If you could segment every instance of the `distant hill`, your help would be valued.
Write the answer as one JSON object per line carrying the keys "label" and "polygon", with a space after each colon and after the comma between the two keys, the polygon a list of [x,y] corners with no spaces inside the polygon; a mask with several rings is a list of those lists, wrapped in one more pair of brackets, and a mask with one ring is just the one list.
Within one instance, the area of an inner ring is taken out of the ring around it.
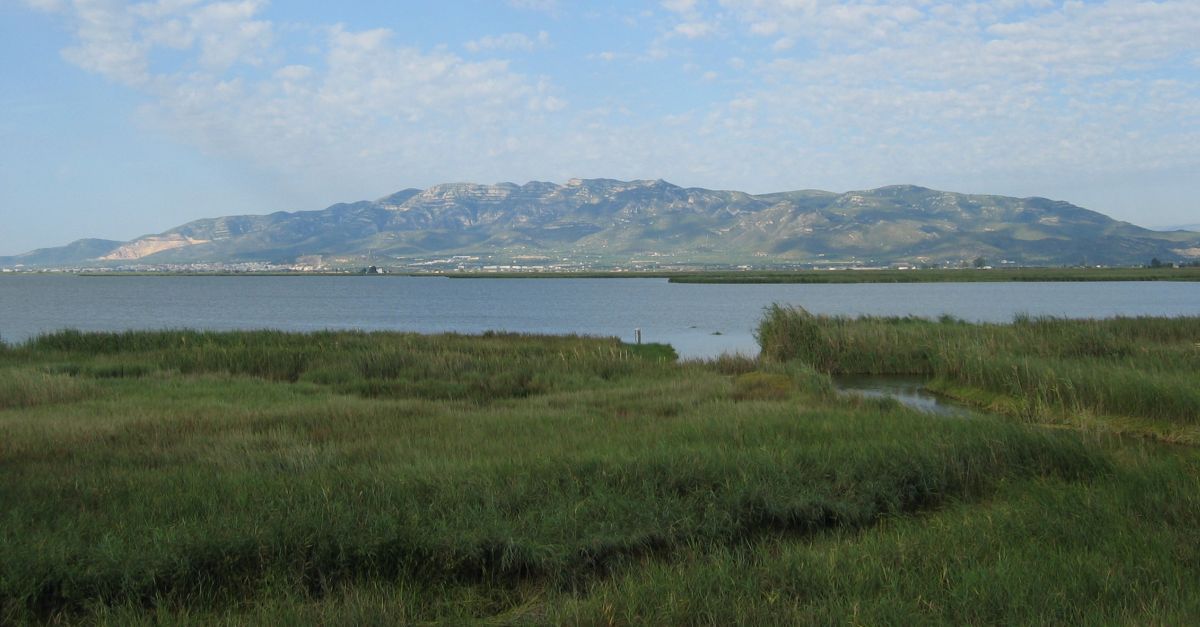
{"label": "distant hill", "polygon": [[1181,230],[1183,231],[1200,232],[1200,223],[1190,224],[1167,226],[1152,227],[1154,231],[1177,231]]}
{"label": "distant hill", "polygon": [[544,182],[486,185],[460,183],[405,190],[378,200],[334,205],[323,210],[203,219],[127,242],[92,240],[1,259],[0,265],[106,265],[134,263],[240,262],[251,261],[290,262],[309,254],[330,258],[423,259],[444,255],[486,255],[496,260],[532,257],[583,259],[617,265],[636,260],[712,264],[939,263],[981,258],[1033,265],[1107,264],[1136,266],[1156,257],[1165,261],[1200,259],[1200,233],[1152,231],[1057,200],[952,193],[908,185],[842,193],[809,190],[762,194],[679,187],[661,180],[574,179],[563,185]]}
{"label": "distant hill", "polygon": [[82,239],[65,246],[39,249],[15,256],[0,257],[0,267],[11,267],[23,265],[43,267],[63,265],[77,264],[83,261],[96,259],[107,255],[126,244],[126,242],[98,239]]}

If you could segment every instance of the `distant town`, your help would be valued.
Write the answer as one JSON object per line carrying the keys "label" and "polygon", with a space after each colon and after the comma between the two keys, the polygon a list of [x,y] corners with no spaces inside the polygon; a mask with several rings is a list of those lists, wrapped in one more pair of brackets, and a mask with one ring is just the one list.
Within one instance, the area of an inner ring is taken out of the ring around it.
{"label": "distant town", "polygon": [[[535,264],[499,263],[456,264],[441,262],[429,262],[388,265],[332,265],[324,266],[263,262],[233,263],[137,264],[99,267],[83,266],[55,267],[16,267],[0,269],[2,274],[155,274],[308,274],[319,275],[342,274],[382,274],[429,275],[494,273],[498,274],[521,273],[535,274],[606,273],[663,273],[709,271],[732,272],[773,271],[847,271],[943,269],[972,268],[990,270],[995,268],[991,265],[977,266],[947,264],[938,266],[903,264],[877,265],[845,264],[815,265],[811,264],[771,265],[671,264],[667,265],[637,264],[621,265],[554,263]],[[1012,263],[1004,263],[1004,267],[1019,267]]]}
{"label": "distant town", "polygon": [[98,274],[158,273],[283,274],[394,274],[513,273],[610,273],[723,271],[800,271],[953,269],[958,268],[986,269],[1019,267],[1016,261],[1002,260],[993,263],[983,258],[938,263],[886,262],[858,259],[801,263],[728,264],[670,260],[668,254],[655,258],[618,261],[595,258],[555,258],[531,255],[512,257],[481,255],[463,255],[400,259],[373,259],[358,257],[309,255],[299,257],[293,262],[250,261],[240,262],[141,263],[93,265],[77,264],[61,266],[16,266],[0,269],[4,273],[75,273]]}

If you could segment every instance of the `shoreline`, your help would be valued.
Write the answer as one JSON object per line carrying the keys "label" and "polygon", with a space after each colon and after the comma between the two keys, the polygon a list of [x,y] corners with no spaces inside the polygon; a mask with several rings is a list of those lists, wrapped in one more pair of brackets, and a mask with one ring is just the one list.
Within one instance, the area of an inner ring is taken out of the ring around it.
{"label": "shoreline", "polygon": [[217,271],[209,272],[103,272],[91,271],[69,272],[22,272],[6,273],[0,276],[34,276],[59,275],[91,278],[118,277],[392,277],[470,279],[667,279],[669,283],[690,284],[842,284],[865,283],[963,283],[1060,282],[1153,282],[1161,281],[1200,282],[1200,266],[1179,268],[1046,268],[1040,267],[993,269],[925,269],[907,270],[885,269],[723,271],[593,271],[571,272],[415,272],[396,271],[374,274],[359,272],[292,272],[274,271],[252,272]]}

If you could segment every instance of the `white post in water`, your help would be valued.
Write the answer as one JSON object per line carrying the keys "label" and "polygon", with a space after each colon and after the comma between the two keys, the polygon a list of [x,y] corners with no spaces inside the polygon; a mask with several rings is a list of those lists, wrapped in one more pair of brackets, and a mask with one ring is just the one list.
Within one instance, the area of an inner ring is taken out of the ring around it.
{"label": "white post in water", "polygon": [[636,344],[640,344],[642,343],[641,339],[642,339],[641,329],[636,327],[635,332],[635,338]]}

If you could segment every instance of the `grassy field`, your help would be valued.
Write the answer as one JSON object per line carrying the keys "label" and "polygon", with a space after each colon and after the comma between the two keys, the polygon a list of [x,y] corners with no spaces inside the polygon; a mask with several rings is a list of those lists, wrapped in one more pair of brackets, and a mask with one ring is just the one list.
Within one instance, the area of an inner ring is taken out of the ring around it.
{"label": "grassy field", "polygon": [[[893,402],[840,397],[824,371],[860,370],[850,351],[814,353],[811,316],[777,308],[762,322],[763,357],[677,363],[670,347],[574,337],[180,331],[103,334],[62,332],[0,349],[0,624],[88,622],[106,624],[393,624],[401,622],[577,623],[1018,622],[1189,623],[1200,617],[1200,460],[1192,449],[1117,438],[1111,431],[1050,429],[1008,418],[944,419],[913,412]],[[1116,323],[1105,332],[1133,347],[1125,358],[1140,369],[1188,338],[1198,322],[1147,321]],[[1088,342],[1089,332],[1041,329],[1049,321],[1024,321],[1012,341],[1038,345],[1031,332],[1059,338],[1061,350]],[[899,342],[863,364],[935,361]],[[923,324],[966,339],[978,327],[948,321]],[[1197,359],[1181,347],[1160,371],[1182,371]],[[1149,421],[1187,423],[1159,405],[1144,405]],[[1165,348],[1143,359],[1139,346],[1150,337]],[[869,321],[864,325],[905,329],[917,321]]]}

